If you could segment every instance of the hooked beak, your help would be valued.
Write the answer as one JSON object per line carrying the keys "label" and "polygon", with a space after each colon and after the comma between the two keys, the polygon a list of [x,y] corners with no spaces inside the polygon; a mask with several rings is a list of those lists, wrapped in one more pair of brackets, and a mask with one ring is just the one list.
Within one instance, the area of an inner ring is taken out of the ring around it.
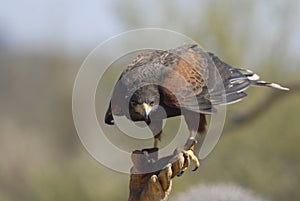
{"label": "hooked beak", "polygon": [[145,103],[144,103],[138,108],[136,108],[136,112],[140,113],[145,119],[145,120],[149,120],[149,115],[152,109],[152,107]]}

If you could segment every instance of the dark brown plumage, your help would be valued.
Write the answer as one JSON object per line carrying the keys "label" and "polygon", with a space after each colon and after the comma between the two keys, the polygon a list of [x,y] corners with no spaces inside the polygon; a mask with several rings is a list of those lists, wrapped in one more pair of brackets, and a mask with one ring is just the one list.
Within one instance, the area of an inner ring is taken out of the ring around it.
{"label": "dark brown plumage", "polygon": [[145,121],[155,136],[155,142],[154,146],[156,147],[162,131],[162,119],[183,115],[190,131],[190,137],[194,137],[195,133],[204,133],[206,122],[205,115],[216,112],[214,105],[228,104],[236,102],[246,97],[244,91],[250,86],[265,86],[285,90],[289,90],[276,84],[262,81],[258,81],[259,76],[248,70],[235,68],[225,63],[212,53],[207,52],[196,45],[185,45],[177,48],[165,51],[161,50],[147,50],[138,55],[128,66],[121,75],[114,89],[111,101],[105,117],[106,124],[113,124],[113,115],[125,116],[134,121]]}

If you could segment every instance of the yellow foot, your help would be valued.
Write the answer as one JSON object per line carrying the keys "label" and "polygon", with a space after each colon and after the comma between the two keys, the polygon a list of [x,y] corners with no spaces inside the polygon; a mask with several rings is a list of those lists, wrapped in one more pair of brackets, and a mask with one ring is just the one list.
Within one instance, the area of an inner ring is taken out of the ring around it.
{"label": "yellow foot", "polygon": [[195,164],[195,168],[192,170],[195,171],[199,168],[200,164],[200,163],[197,157],[195,156],[194,151],[194,145],[198,142],[192,137],[190,137],[187,141],[184,146],[183,155],[185,160],[184,161],[183,167],[181,173],[177,176],[181,176],[183,174],[190,164],[190,160],[191,161]]}
{"label": "yellow foot", "polygon": [[[195,156],[194,151],[194,146],[197,142],[194,137],[190,137],[187,141],[184,146],[185,150],[184,154],[186,155],[186,159],[187,158],[193,162],[194,162],[195,166],[194,170],[192,171],[196,171],[200,165],[198,158]],[[186,162],[188,163],[190,162]],[[186,164],[188,165],[190,164]]]}
{"label": "yellow foot", "polygon": [[198,159],[195,155],[193,151],[194,150],[188,150],[183,152],[185,160],[184,163],[183,168],[183,172],[187,169],[190,164],[190,160],[194,163],[195,167],[193,170],[194,171],[195,171],[199,168],[200,164],[199,160]]}

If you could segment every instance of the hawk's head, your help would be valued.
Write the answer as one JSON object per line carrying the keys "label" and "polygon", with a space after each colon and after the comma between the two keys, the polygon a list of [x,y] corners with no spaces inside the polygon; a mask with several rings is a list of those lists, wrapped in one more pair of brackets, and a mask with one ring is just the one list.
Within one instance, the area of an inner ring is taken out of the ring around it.
{"label": "hawk's head", "polygon": [[159,105],[160,101],[160,95],[159,91],[158,86],[154,85],[146,85],[135,91],[130,100],[130,105],[129,105],[131,116],[138,116],[144,120],[149,121],[149,114],[157,109]]}

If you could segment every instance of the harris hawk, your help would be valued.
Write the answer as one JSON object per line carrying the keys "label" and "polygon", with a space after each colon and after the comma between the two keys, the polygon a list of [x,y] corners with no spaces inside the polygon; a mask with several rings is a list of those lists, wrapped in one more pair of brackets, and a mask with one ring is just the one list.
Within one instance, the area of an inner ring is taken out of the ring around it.
{"label": "harris hawk", "polygon": [[124,116],[133,121],[143,121],[148,125],[154,136],[154,147],[157,148],[162,132],[163,119],[183,115],[190,134],[185,146],[189,158],[194,161],[196,168],[200,165],[197,158],[193,153],[194,140],[196,133],[205,134],[206,120],[206,115],[217,112],[213,105],[224,105],[234,103],[239,101],[246,97],[245,90],[251,86],[259,86],[270,87],[282,90],[290,90],[277,84],[258,80],[259,76],[246,69],[232,67],[224,62],[214,54],[206,51],[194,44],[188,44],[169,50],[146,50],[140,53],[127,67],[122,73],[113,91],[109,106],[105,116],[105,123],[110,125],[114,124],[114,120],[113,115],[120,116]]}

